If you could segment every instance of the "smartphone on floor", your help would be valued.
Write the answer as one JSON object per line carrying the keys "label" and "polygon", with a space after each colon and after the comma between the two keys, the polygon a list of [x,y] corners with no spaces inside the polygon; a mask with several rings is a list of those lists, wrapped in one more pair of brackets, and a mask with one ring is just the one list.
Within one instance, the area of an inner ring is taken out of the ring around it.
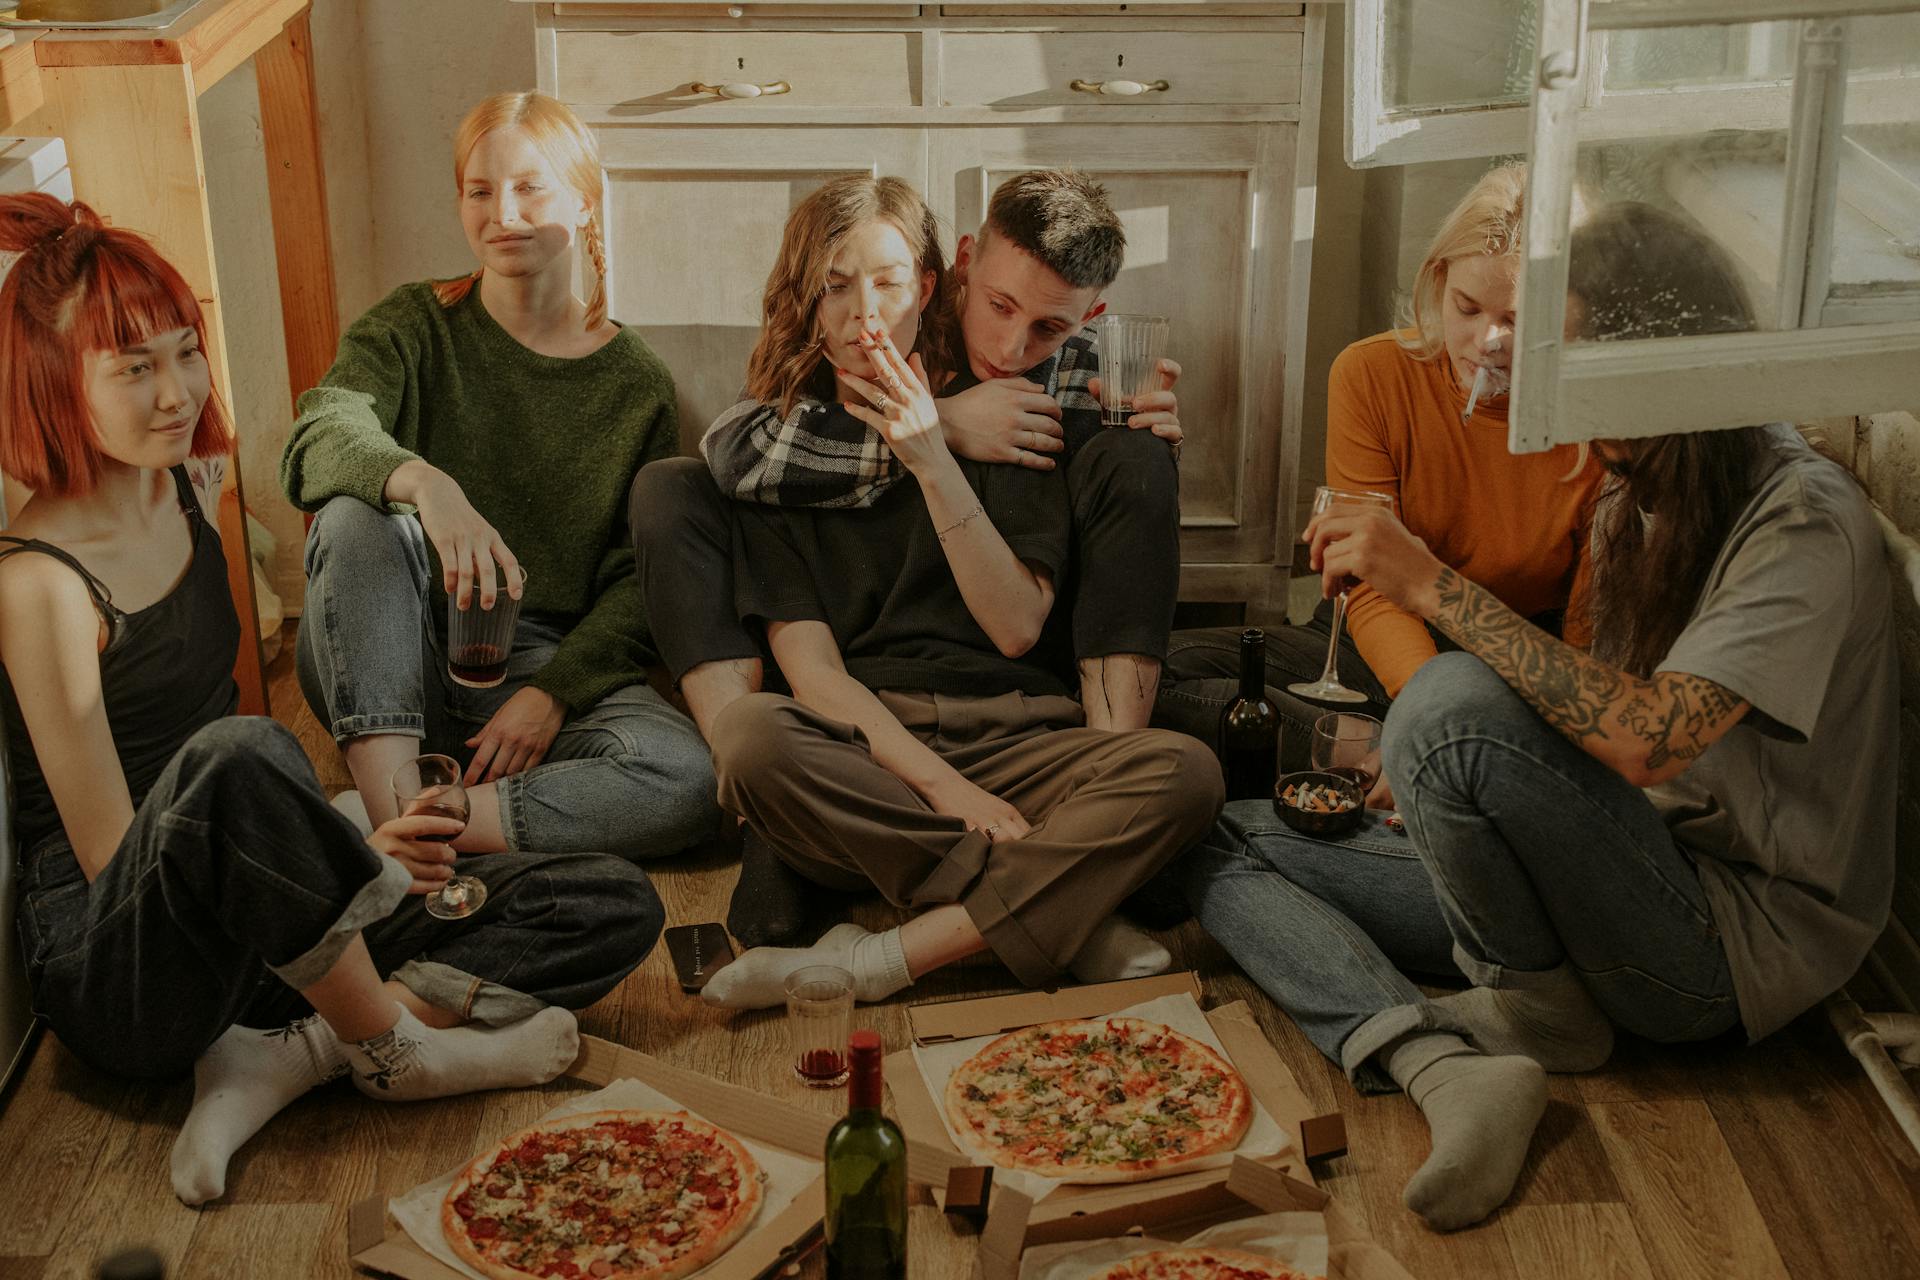
{"label": "smartphone on floor", "polygon": [[665,941],[680,985],[684,991],[691,993],[700,992],[712,975],[735,957],[731,942],[723,926],[717,922],[705,922],[700,924],[669,927],[665,931]]}

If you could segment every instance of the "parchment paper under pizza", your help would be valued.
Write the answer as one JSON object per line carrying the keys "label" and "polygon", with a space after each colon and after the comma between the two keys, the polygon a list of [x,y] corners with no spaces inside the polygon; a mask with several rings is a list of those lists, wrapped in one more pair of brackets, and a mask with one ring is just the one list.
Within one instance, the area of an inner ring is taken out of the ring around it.
{"label": "parchment paper under pizza", "polygon": [[1024,1251],[1019,1280],[1323,1280],[1329,1268],[1329,1248],[1322,1214],[1306,1212],[1279,1212],[1216,1225],[1179,1242],[1150,1238],[1128,1237],[1035,1246]]}
{"label": "parchment paper under pizza", "polygon": [[[611,1202],[623,1177],[638,1183],[630,1192],[644,1195],[646,1179],[670,1175],[680,1189],[673,1211],[619,1257],[636,1266],[657,1258],[661,1276],[689,1276],[713,1262],[760,1225],[774,1220],[818,1174],[821,1164],[725,1131],[644,1083],[629,1078],[566,1102],[517,1135],[500,1134],[471,1162],[392,1201],[393,1216],[421,1249],[474,1280],[516,1274],[486,1246],[504,1233],[538,1230],[510,1213],[512,1202],[536,1193],[553,1211],[592,1226],[592,1216]],[[566,1260],[585,1278],[602,1255],[570,1247]],[[453,1240],[448,1231],[449,1214],[458,1215]],[[691,1183],[702,1181],[697,1205]]]}
{"label": "parchment paper under pizza", "polygon": [[1037,1199],[1066,1184],[1139,1181],[1228,1164],[1236,1153],[1262,1159],[1290,1146],[1284,1130],[1265,1112],[1227,1058],[1212,1027],[1190,995],[1165,996],[1103,1017],[1063,1022],[914,1049],[915,1058],[952,1141],[961,1152],[996,1168],[996,1179]]}

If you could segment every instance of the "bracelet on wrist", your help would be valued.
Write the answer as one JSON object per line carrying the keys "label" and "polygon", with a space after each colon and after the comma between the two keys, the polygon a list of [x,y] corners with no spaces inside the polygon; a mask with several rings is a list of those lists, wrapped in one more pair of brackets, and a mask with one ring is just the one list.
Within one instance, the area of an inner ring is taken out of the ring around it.
{"label": "bracelet on wrist", "polygon": [[985,515],[984,506],[976,502],[974,509],[946,527],[937,531],[937,538],[941,543],[945,543],[949,535],[960,529],[974,519]]}

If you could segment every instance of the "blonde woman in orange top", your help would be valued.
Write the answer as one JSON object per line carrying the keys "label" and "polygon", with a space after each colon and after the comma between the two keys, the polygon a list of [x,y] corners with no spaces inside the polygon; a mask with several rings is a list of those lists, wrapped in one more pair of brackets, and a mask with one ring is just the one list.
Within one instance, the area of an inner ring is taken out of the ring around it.
{"label": "blonde woman in orange top", "polygon": [[[1443,221],[1413,282],[1407,327],[1354,342],[1336,360],[1330,372],[1326,483],[1334,488],[1391,494],[1403,521],[1444,563],[1493,592],[1505,605],[1558,631],[1582,556],[1584,519],[1602,472],[1572,445],[1529,456],[1507,452],[1507,396],[1483,391],[1465,415],[1476,375],[1485,366],[1487,384],[1504,389],[1510,359],[1520,266],[1525,166],[1513,163],[1488,172]],[[1331,606],[1324,605],[1309,623],[1268,630],[1268,694],[1282,714],[1282,770],[1306,768],[1313,721],[1330,708],[1380,715],[1413,673],[1447,643],[1417,618],[1363,584],[1351,591],[1339,662],[1340,682],[1369,696],[1368,705],[1325,706],[1287,693],[1288,684],[1317,679],[1326,658]],[[1237,694],[1238,631],[1206,628],[1173,635],[1155,721],[1214,742],[1221,710]],[[1371,799],[1376,806],[1391,806],[1383,789]]]}

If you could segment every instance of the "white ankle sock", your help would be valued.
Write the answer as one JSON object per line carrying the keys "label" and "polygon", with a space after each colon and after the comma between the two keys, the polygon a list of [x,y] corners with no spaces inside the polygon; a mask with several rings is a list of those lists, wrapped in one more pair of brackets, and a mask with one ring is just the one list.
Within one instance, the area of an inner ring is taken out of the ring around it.
{"label": "white ankle sock", "polygon": [[725,1007],[743,1009],[775,1007],[785,1002],[784,981],[791,972],[810,965],[837,965],[853,975],[855,999],[866,1003],[884,999],[911,985],[898,928],[875,934],[848,922],[830,930],[808,948],[759,947],[747,951],[713,975],[701,993],[707,1002]]}
{"label": "white ankle sock", "polygon": [[1383,1054],[1384,1066],[1426,1116],[1431,1136],[1430,1156],[1404,1188],[1403,1203],[1436,1230],[1454,1230],[1480,1221],[1506,1201],[1524,1163],[1533,1133],[1544,1112],[1547,1094],[1544,1069],[1530,1058],[1517,1056],[1487,1057],[1475,1051],[1451,1033],[1420,1033],[1405,1036]]}
{"label": "white ankle sock", "polygon": [[1471,1041],[1488,1055],[1520,1055],[1532,1058],[1549,1072],[1573,1073],[1595,1070],[1609,1059],[1614,1042],[1614,1027],[1570,967],[1566,965],[1536,976],[1536,983],[1523,987],[1475,988],[1434,999],[1433,1003],[1450,1011],[1466,1028]]}
{"label": "white ankle sock", "polygon": [[1069,966],[1074,976],[1087,983],[1118,981],[1165,973],[1173,963],[1172,955],[1149,935],[1123,920],[1113,916],[1098,925]]}
{"label": "white ankle sock", "polygon": [[330,1029],[315,1015],[278,1029],[262,1030],[232,1026],[196,1061],[194,1102],[171,1151],[171,1180],[177,1196],[187,1205],[199,1205],[223,1195],[228,1164],[233,1154],[280,1110],[315,1086],[345,1073],[344,1050]]}
{"label": "white ankle sock", "polygon": [[536,1085],[554,1079],[574,1061],[578,1053],[578,1029],[572,1012],[552,1006],[507,1027],[464,1026],[447,1029],[428,1028],[403,1006],[396,1026],[377,1037],[344,1047],[355,1087],[366,1095],[383,1100],[412,1101],[487,1089]]}
{"label": "white ankle sock", "polygon": [[364,801],[359,791],[350,789],[334,796],[330,802],[333,807],[352,821],[363,837],[370,836],[374,828]]}

